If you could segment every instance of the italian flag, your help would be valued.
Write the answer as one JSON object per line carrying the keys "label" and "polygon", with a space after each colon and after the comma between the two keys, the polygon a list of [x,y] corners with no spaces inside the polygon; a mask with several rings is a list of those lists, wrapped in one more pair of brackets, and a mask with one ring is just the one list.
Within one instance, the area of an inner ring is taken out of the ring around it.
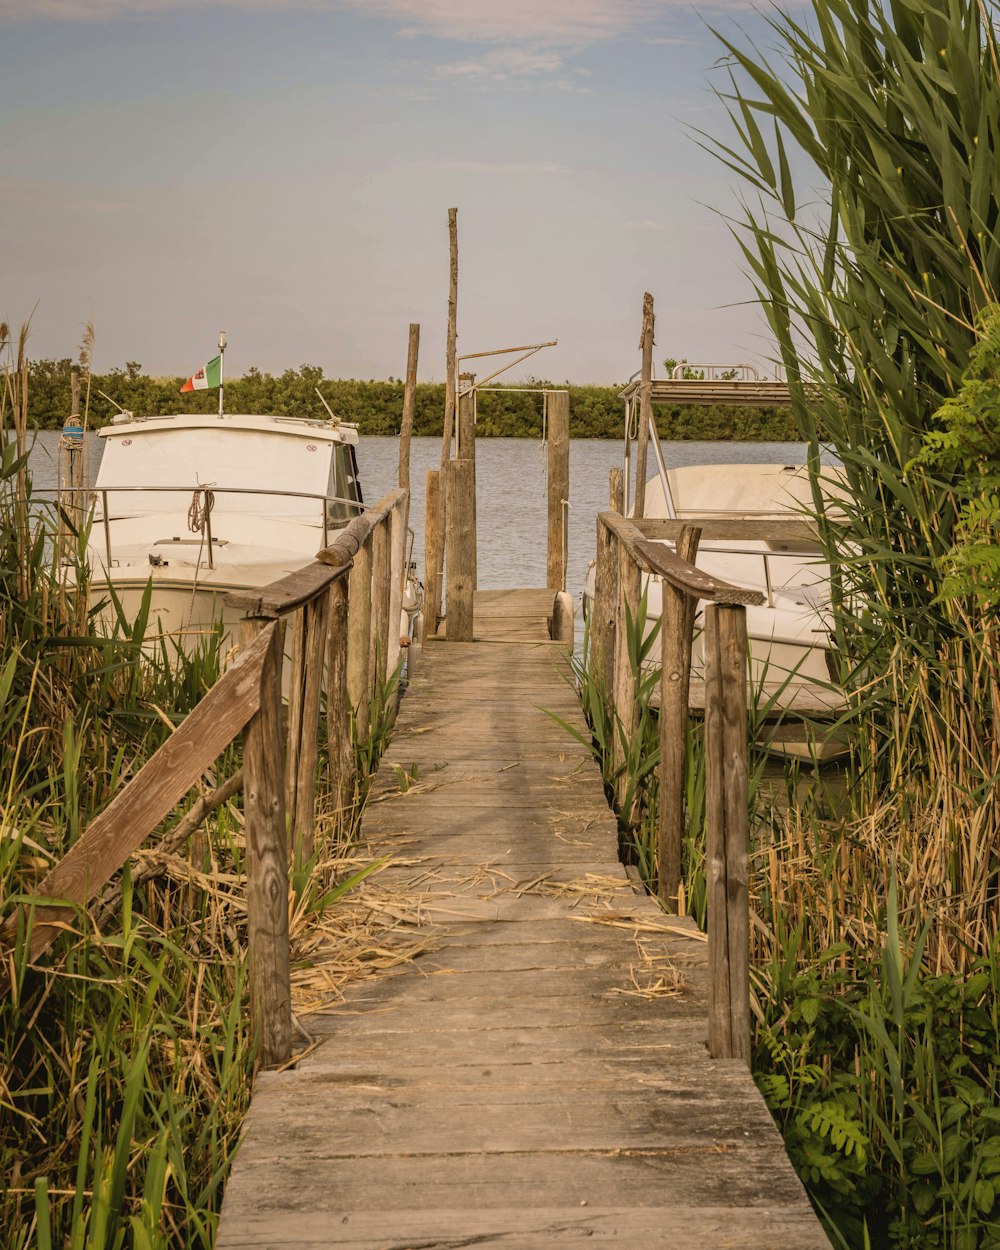
{"label": "italian flag", "polygon": [[196,372],[180,389],[180,393],[216,388],[220,387],[222,381],[221,360],[221,355],[212,359],[201,369]]}

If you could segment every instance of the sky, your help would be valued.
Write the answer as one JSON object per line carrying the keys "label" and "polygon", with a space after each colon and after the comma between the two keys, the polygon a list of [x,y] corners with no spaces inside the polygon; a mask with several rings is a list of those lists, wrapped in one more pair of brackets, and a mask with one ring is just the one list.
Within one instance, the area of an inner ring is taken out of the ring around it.
{"label": "sky", "polygon": [[329,376],[379,378],[404,374],[409,322],[421,323],[420,380],[444,378],[448,277],[447,208],[458,207],[460,266],[458,321],[460,354],[558,339],[512,375],[597,383],[621,382],[638,369],[643,291],[656,298],[656,356],[713,362],[766,361],[774,354],[726,216],[738,209],[734,175],[698,144],[697,130],[732,140],[713,88],[725,89],[724,51],[709,27],[768,46],[761,18],[739,0],[695,8],[681,0],[22,0],[0,0],[0,316],[17,325],[32,314],[29,353],[37,358],[75,356],[85,322],[95,325],[95,370],[137,361],[153,374],[190,374],[214,354],[218,331],[227,331],[226,375],[319,364]]}

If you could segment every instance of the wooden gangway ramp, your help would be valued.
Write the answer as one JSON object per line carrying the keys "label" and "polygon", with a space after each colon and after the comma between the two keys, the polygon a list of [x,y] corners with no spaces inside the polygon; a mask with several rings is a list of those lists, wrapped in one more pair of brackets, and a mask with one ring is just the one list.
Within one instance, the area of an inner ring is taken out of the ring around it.
{"label": "wooden gangway ramp", "polygon": [[591,757],[548,713],[584,728],[564,655],[543,633],[552,592],[515,591],[477,595],[474,643],[428,643],[363,820],[366,838],[396,858],[379,877],[421,898],[420,921],[431,950],[395,975],[359,985],[342,1005],[302,1023],[324,1042],[292,1070],[260,1075],[222,1213],[217,1249],[347,1247],[353,1250],[426,1250],[473,1246],[514,1250],[593,1246],[714,1250],[821,1250],[827,1243],[745,1065],[711,1060],[706,1051],[705,944],[690,921],[670,918],[634,886],[618,861],[616,824]]}

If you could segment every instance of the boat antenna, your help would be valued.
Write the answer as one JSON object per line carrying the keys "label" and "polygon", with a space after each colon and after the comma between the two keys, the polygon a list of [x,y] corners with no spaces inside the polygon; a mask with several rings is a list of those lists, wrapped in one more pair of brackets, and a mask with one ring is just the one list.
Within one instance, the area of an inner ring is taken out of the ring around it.
{"label": "boat antenna", "polygon": [[127,410],[111,397],[99,389],[95,388],[100,396],[105,399],[114,406],[121,415],[130,419],[134,419],[134,414],[131,410]]}
{"label": "boat antenna", "polygon": [[220,353],[219,397],[218,417],[222,418],[224,410],[224,354],[227,344],[227,338],[225,330],[219,332],[218,341],[218,345]]}
{"label": "boat antenna", "polygon": [[331,419],[335,424],[339,425],[340,421],[328,404],[318,387],[314,387],[315,391],[321,402],[328,413]]}

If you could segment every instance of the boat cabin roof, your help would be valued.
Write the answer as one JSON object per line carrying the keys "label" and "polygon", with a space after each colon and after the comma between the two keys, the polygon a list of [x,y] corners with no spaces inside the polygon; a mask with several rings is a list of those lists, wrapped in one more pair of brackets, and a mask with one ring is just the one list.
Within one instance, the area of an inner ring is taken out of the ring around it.
{"label": "boat cabin roof", "polygon": [[101,430],[103,452],[95,483],[97,491],[121,493],[112,503],[113,515],[186,510],[193,490],[210,487],[220,493],[215,505],[222,510],[288,515],[317,510],[311,500],[334,498],[360,499],[353,450],[358,440],[356,428],[333,422],[241,414],[212,415],[200,414],[117,422]]}
{"label": "boat cabin roof", "polygon": [[217,414],[171,414],[143,417],[117,418],[109,425],[98,430],[99,437],[107,439],[126,435],[130,437],[167,431],[214,430],[245,431],[356,445],[358,441],[357,427],[351,424],[316,418],[299,417],[276,414],[249,414],[225,413],[221,417]]}

